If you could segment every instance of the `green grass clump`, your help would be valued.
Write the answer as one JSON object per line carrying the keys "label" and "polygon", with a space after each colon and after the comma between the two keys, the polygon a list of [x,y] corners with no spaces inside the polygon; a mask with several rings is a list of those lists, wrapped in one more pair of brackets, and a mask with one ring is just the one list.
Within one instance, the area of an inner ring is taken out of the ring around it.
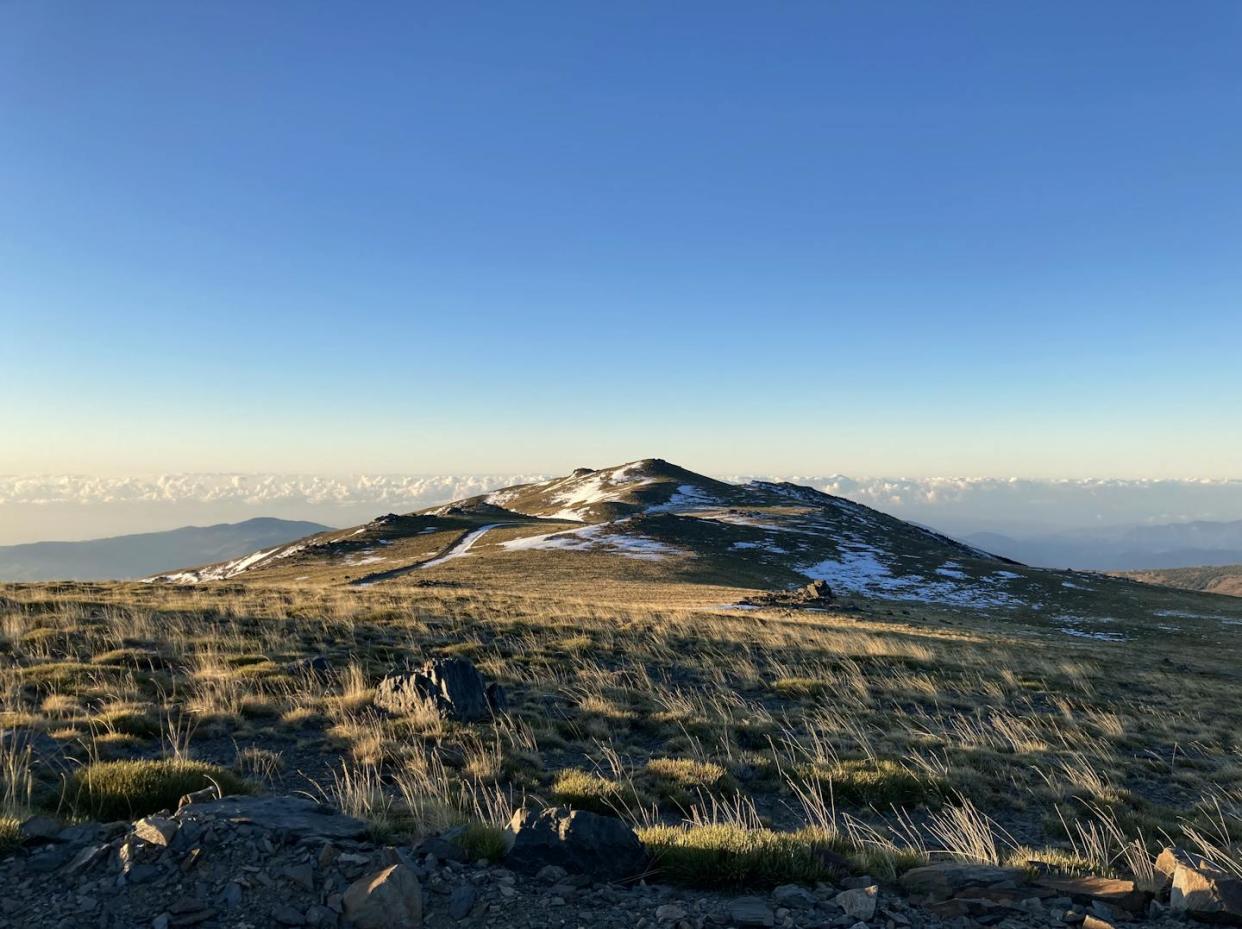
{"label": "green grass clump", "polygon": [[157,651],[152,649],[125,647],[111,650],[97,654],[91,657],[90,662],[97,665],[155,669],[164,667],[164,657]]}
{"label": "green grass clump", "polygon": [[456,841],[466,854],[469,860],[474,861],[485,859],[490,862],[496,862],[503,858],[507,851],[505,828],[477,821],[472,821],[466,825]]}
{"label": "green grass clump", "polygon": [[687,788],[695,788],[710,789],[721,786],[728,777],[727,771],[719,764],[684,758],[653,758],[646,763],[645,771],[657,780]]}
{"label": "green grass clump", "polygon": [[64,802],[75,815],[104,820],[134,819],[164,809],[174,809],[182,795],[216,784],[223,794],[249,793],[248,785],[235,774],[221,767],[201,762],[174,759],[98,761],[78,769],[65,785]]}
{"label": "green grass clump", "polygon": [[818,679],[805,677],[783,677],[772,682],[772,689],[782,696],[789,697],[803,697],[824,695],[829,693],[833,686],[830,682]]}
{"label": "green grass clump", "polygon": [[9,816],[0,816],[0,852],[7,851],[18,846],[22,843],[22,838],[19,819]]}
{"label": "green grass clump", "polygon": [[552,786],[551,797],[557,803],[567,805],[572,808],[612,815],[621,806],[622,794],[621,785],[615,781],[578,769],[568,769],[559,773]]}
{"label": "green grass clump", "polygon": [[809,777],[831,787],[833,797],[837,800],[879,806],[906,806],[938,800],[947,788],[941,781],[921,772],[913,771],[890,759],[855,759],[839,761],[833,764],[813,764],[807,772]]}
{"label": "green grass clump", "polygon": [[716,792],[732,784],[732,779],[726,769],[717,763],[685,758],[653,758],[645,764],[644,773],[650,781],[654,793],[661,798],[677,804],[687,803],[703,793]]}
{"label": "green grass clump", "polygon": [[161,721],[152,714],[141,709],[127,707],[109,710],[94,717],[93,722],[106,731],[141,738],[151,738],[161,733]]}
{"label": "green grass clump", "polygon": [[661,876],[668,881],[699,887],[768,886],[796,882],[811,882],[832,877],[830,867],[817,852],[829,847],[828,835],[819,830],[808,828],[793,832],[748,828],[732,824],[711,824],[698,826],[655,826],[639,830],[638,836],[650,853]]}

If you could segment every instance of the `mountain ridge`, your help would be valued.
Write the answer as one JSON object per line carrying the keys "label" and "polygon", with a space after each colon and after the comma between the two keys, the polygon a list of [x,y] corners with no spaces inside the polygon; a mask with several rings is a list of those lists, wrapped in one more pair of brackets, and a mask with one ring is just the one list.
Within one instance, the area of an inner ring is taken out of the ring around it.
{"label": "mountain ridge", "polygon": [[185,526],[170,530],[128,534],[80,541],[42,541],[0,547],[0,581],[70,580],[119,580],[139,577],[191,561],[201,563],[234,557],[265,545],[281,544],[329,528],[318,523],[269,517],[257,517],[237,523],[218,523],[205,526]]}

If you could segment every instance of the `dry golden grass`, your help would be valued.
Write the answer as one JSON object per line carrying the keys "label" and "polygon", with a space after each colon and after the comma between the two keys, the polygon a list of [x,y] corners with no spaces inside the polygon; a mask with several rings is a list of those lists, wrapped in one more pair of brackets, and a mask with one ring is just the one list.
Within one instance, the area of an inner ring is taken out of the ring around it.
{"label": "dry golden grass", "polygon": [[[555,575],[521,584],[482,558],[472,582],[400,579],[374,587],[91,584],[16,585],[0,589],[0,708],[5,726],[55,734],[77,760],[201,757],[283,790],[319,789],[392,830],[426,831],[465,819],[495,825],[524,797],[622,811],[643,821],[678,860],[712,860],[710,837],[744,857],[752,852],[737,830],[754,832],[753,844],[804,860],[780,835],[808,828],[855,853],[890,862],[936,852],[1003,859],[1014,854],[1129,868],[1135,839],[1157,841],[1162,832],[1226,846],[1242,831],[1242,768],[1236,740],[1242,721],[1235,661],[1215,643],[1186,639],[1171,664],[1167,650],[1069,639],[1041,626],[964,611],[917,609],[895,616],[884,606],[846,613],[720,610],[742,593],[729,588],[649,583],[638,564],[630,577]],[[374,687],[386,671],[436,655],[465,655],[510,691],[512,712],[490,724],[445,722],[430,706],[394,717],[374,707]],[[55,785],[49,771],[10,759],[5,807],[16,810]],[[320,654],[332,664],[326,676],[309,673],[296,662]],[[746,804],[742,819],[707,815],[730,803]]]}

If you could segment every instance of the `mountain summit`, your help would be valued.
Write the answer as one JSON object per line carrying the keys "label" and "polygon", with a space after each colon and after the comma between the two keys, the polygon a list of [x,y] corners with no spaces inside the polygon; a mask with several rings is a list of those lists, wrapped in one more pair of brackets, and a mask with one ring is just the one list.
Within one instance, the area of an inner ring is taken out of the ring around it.
{"label": "mountain summit", "polygon": [[578,468],[564,477],[510,487],[406,515],[388,514],[362,526],[319,534],[222,563],[151,578],[180,584],[224,580],[371,586],[414,574],[424,583],[490,582],[515,587],[537,575],[541,581],[674,583],[768,592],[794,589],[814,579],[825,580],[838,597],[926,603],[952,608],[1055,612],[1073,630],[1082,614],[1097,612],[1098,595],[1116,596],[1135,585],[1095,575],[1030,568],[846,499],[790,483],[759,482],[732,485],[653,457],[601,469]]}

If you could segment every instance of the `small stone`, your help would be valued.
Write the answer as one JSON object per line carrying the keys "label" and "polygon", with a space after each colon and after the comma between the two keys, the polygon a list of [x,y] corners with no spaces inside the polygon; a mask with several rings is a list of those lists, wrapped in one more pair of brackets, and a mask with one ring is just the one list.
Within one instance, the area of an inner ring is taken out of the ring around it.
{"label": "small stone", "polygon": [[1084,916],[1082,924],[1083,929],[1115,929],[1114,923],[1089,913]]}
{"label": "small stone", "polygon": [[871,919],[875,913],[878,897],[879,888],[875,884],[867,887],[851,889],[838,894],[834,898],[833,902],[843,910],[846,916],[864,922]]}
{"label": "small stone", "polygon": [[448,910],[450,917],[456,920],[460,920],[468,916],[477,901],[478,893],[475,887],[470,884],[461,884],[452,891],[448,903]]}
{"label": "small stone", "polygon": [[142,818],[134,823],[133,831],[138,838],[149,844],[161,847],[167,847],[178,832],[179,824],[175,821],[161,816],[153,815]]}
{"label": "small stone", "polygon": [[178,811],[189,805],[196,803],[207,803],[221,799],[221,795],[219,790],[213,783],[201,789],[184,795],[180,798],[178,805]]}
{"label": "small stone", "polygon": [[154,918],[151,925],[153,929],[169,929],[170,923],[170,917],[168,913],[163,913]]}
{"label": "small stone", "polygon": [[314,869],[309,863],[287,866],[282,872],[283,876],[308,891],[314,891],[315,885]]}
{"label": "small stone", "polygon": [[755,897],[738,897],[731,903],[730,914],[733,921],[738,927],[772,927],[775,921],[774,914],[771,908],[762,899]]}
{"label": "small stone", "polygon": [[274,921],[280,925],[289,926],[301,926],[305,925],[305,920],[302,912],[293,907],[286,904],[280,904],[273,909],[271,914]]}
{"label": "small stone", "polygon": [[681,906],[674,904],[664,904],[657,908],[655,914],[656,919],[661,922],[675,922],[684,919],[687,915],[687,911]]}
{"label": "small stone", "polygon": [[406,865],[395,864],[365,876],[351,884],[344,896],[344,914],[359,929],[416,929],[422,925],[421,889],[413,870]]}
{"label": "small stone", "polygon": [[546,865],[536,873],[536,879],[550,883],[556,883],[568,877],[566,869],[557,865]]}
{"label": "small stone", "polygon": [[66,872],[71,875],[87,871],[95,864],[105,856],[109,849],[109,845],[98,845],[84,847],[65,868]]}
{"label": "small stone", "polygon": [[228,883],[224,891],[224,898],[226,906],[230,909],[235,909],[241,906],[242,900],[242,886],[235,881]]}
{"label": "small stone", "polygon": [[790,908],[808,908],[814,906],[816,901],[814,894],[804,887],[796,884],[785,884],[775,888],[772,894],[773,900],[779,905]]}

